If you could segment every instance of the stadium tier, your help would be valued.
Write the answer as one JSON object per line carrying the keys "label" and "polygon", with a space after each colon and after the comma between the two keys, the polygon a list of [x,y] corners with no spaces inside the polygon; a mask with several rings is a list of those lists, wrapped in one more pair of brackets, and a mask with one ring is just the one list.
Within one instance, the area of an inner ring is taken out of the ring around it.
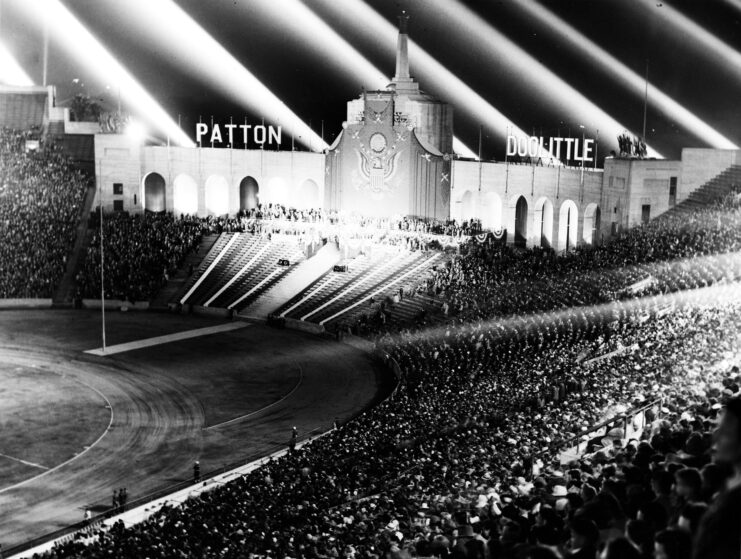
{"label": "stadium tier", "polygon": [[[581,548],[626,548],[631,558],[650,552],[655,541],[684,546],[687,558],[694,540],[695,557],[728,557],[740,540],[723,515],[738,492],[721,492],[729,472],[709,460],[712,432],[725,405],[727,417],[741,418],[738,368],[727,362],[741,335],[739,299],[718,305],[709,298],[700,305],[659,317],[657,308],[640,304],[617,306],[619,314],[565,311],[492,329],[480,325],[390,341],[381,346],[397,363],[403,377],[394,396],[362,416],[319,439],[225,485],[218,485],[178,506],[165,506],[141,523],[127,528],[121,521],[85,540],[61,543],[45,557],[164,556],[205,557],[227,556],[300,557],[447,557],[474,547],[478,557],[543,557],[543,548],[574,550],[574,537],[583,537]],[[720,451],[733,452],[730,439]]]}
{"label": "stadium tier", "polygon": [[[70,161],[50,142],[39,149],[40,132],[24,132],[2,129],[0,133],[0,234],[3,240],[0,244],[0,298],[51,298],[62,280],[74,247],[77,224],[82,218],[86,195],[91,187],[91,180],[73,167]],[[29,144],[35,147],[29,150]]]}
{"label": "stadium tier", "polygon": [[359,256],[351,260],[346,260],[341,266],[345,271],[330,271],[276,312],[279,316],[329,325],[339,321],[352,320],[359,312],[366,312],[366,307],[377,301],[385,301],[387,297],[392,297],[408,284],[417,282],[434,266],[443,262],[442,254],[438,252],[426,253],[378,249],[375,254]]}
{"label": "stadium tier", "polygon": [[[736,501],[734,490],[723,490],[738,441],[713,447],[711,430],[739,416],[741,317],[741,201],[733,187],[735,168],[713,180],[693,199],[598,246],[581,245],[570,251],[516,246],[500,231],[482,231],[478,222],[459,225],[412,219],[379,219],[269,206],[232,217],[175,216],[167,213],[102,214],[105,291],[108,297],[125,301],[169,299],[173,311],[219,309],[237,316],[273,304],[270,322],[292,326],[305,322],[343,337],[347,332],[366,336],[398,379],[390,398],[320,438],[286,454],[226,484],[214,484],[182,504],[149,511],[145,520],[127,528],[120,520],[107,529],[97,523],[58,543],[42,557],[164,556],[203,557],[467,557],[539,557],[549,549],[571,553],[576,549],[616,549],[632,558],[650,557],[651,546],[683,547],[686,557],[719,557],[741,543],[733,529],[714,533]],[[76,286],[81,299],[100,294],[100,214],[90,214]],[[64,157],[45,163],[67,178]],[[32,157],[7,148],[22,169]],[[75,235],[68,232],[64,246],[70,251]],[[9,145],[16,146],[23,136],[9,136]],[[68,231],[75,231],[76,220],[67,217]],[[48,211],[42,196],[35,211]]]}
{"label": "stadium tier", "polygon": [[[174,273],[189,253],[196,249],[202,239],[203,223],[199,219],[178,218],[165,214],[146,214],[142,216],[130,216],[121,214],[103,217],[103,254],[106,298],[124,301],[149,301],[162,289],[169,275]],[[100,298],[101,265],[99,216],[94,214],[90,221],[91,237],[81,271],[77,277],[77,298]]]}
{"label": "stadium tier", "polygon": [[179,299],[181,304],[242,310],[261,294],[285,275],[292,266],[303,260],[304,254],[296,242],[272,241],[268,238],[248,233],[223,234],[206,259],[211,263],[201,267],[198,275]]}

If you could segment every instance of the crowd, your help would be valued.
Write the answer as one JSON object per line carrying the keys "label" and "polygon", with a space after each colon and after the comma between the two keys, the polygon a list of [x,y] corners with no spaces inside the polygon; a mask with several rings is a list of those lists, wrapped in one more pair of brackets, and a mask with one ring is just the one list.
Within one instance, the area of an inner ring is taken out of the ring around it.
{"label": "crowd", "polygon": [[[398,374],[399,386],[386,401],[332,432],[240,478],[175,506],[166,506],[144,522],[127,528],[118,523],[87,541],[71,540],[54,548],[44,557],[340,558],[603,559],[696,559],[739,556],[741,545],[741,345],[741,302],[733,299],[700,302],[673,301],[656,308],[628,298],[639,293],[661,293],[739,277],[738,262],[717,256],[741,250],[741,213],[736,202],[729,202],[688,215],[662,217],[604,246],[579,249],[560,256],[546,249],[519,250],[471,239],[456,257],[430,275],[426,288],[444,300],[455,322],[418,333],[381,334],[376,347]],[[404,239],[407,248],[428,248],[426,235],[466,236],[480,232],[480,224],[457,225],[408,219],[379,220],[268,205],[231,219],[202,219],[164,214],[106,216],[103,225],[105,297],[126,300],[149,300],[200,241],[203,233],[246,230],[258,234],[305,232],[313,223],[322,235],[338,224],[354,239]],[[19,242],[0,244],[0,297],[49,294],[62,273],[87,182],[52,148],[39,155],[24,153],[25,136],[6,132],[1,136],[0,227]],[[90,245],[77,281],[79,297],[99,297],[101,272],[99,223],[92,223]],[[589,427],[612,417],[619,418],[605,432],[593,433]],[[586,444],[586,455],[572,453],[576,443]],[[634,408],[646,408],[636,417],[625,413]],[[520,315],[491,323],[491,317]]]}
{"label": "crowd", "polygon": [[246,231],[254,234],[297,238],[301,245],[318,244],[323,238],[335,242],[339,247],[367,251],[378,245],[393,246],[406,250],[455,249],[472,235],[481,233],[481,223],[476,219],[459,224],[453,220],[420,219],[407,216],[390,218],[376,218],[319,209],[300,210],[276,204],[260,205],[252,210],[240,212],[230,223],[233,230]]}
{"label": "crowd", "polygon": [[258,204],[255,208],[240,212],[238,217],[249,220],[301,222],[306,223],[319,223],[366,229],[376,229],[392,231],[402,231],[418,233],[460,237],[482,233],[482,226],[480,220],[474,219],[459,223],[454,220],[425,219],[408,216],[382,217],[370,217],[333,210],[315,209],[299,209],[287,207],[279,204]]}
{"label": "crowd", "polygon": [[[170,274],[175,272],[188,254],[199,246],[204,230],[208,230],[214,223],[189,216],[176,217],[170,214],[147,213],[142,215],[114,214],[105,216],[103,223],[103,252],[105,291],[106,298],[130,301],[147,301],[154,297],[166,282]],[[77,298],[99,298],[101,289],[100,222],[93,220],[91,224],[92,238],[81,270],[77,276]]]}
{"label": "crowd", "polygon": [[[447,246],[456,247],[466,232],[480,229],[480,225],[466,223],[462,228],[451,222],[438,222],[401,218],[394,220],[369,219],[318,210],[298,210],[271,204],[235,216],[205,217],[147,213],[142,216],[130,216],[126,214],[113,214],[104,218],[104,249],[106,298],[134,301],[151,299],[179,266],[187,254],[197,247],[203,233],[245,232],[277,240],[286,237],[293,239],[302,247],[319,246],[326,240],[334,242],[341,248],[350,248],[356,251],[368,251],[379,245],[393,246],[408,250],[443,249],[447,238]],[[82,270],[77,275],[77,298],[100,297],[100,258],[99,223],[95,215],[90,223],[92,237]],[[444,238],[442,232],[451,234]]]}
{"label": "crowd", "polygon": [[64,275],[67,260],[74,244],[76,226],[80,218],[85,192],[90,180],[74,168],[68,159],[52,144],[41,144],[39,149],[27,150],[27,141],[38,141],[38,133],[2,129],[0,133],[0,236],[4,240],[0,244],[0,298],[50,298]]}
{"label": "crowd", "polygon": [[[491,324],[485,323],[384,339],[379,347],[398,363],[401,382],[391,398],[331,433],[235,481],[206,492],[178,507],[165,507],[143,523],[126,528],[119,523],[87,544],[72,541],[57,547],[46,557],[350,557],[359,558],[456,557],[477,558],[604,557],[608,559],[647,557],[679,559],[694,557],[723,557],[726,549],[740,549],[738,516],[729,516],[738,506],[737,489],[725,488],[731,474],[728,462],[735,462],[735,485],[741,472],[738,349],[741,336],[741,304],[728,300],[718,304],[692,305],[664,314],[632,302],[614,304],[610,309],[574,310]],[[576,437],[590,438],[589,425],[661,397],[661,402],[647,411],[645,429],[626,438],[617,428],[590,440],[590,454],[565,464],[559,459]],[[726,405],[715,461],[711,462],[711,433]]]}
{"label": "crowd", "polygon": [[[458,322],[524,313],[532,313],[585,304],[597,304],[634,296],[661,293],[709,285],[722,280],[730,281],[741,278],[741,260],[736,255],[741,249],[741,208],[737,198],[731,196],[717,205],[688,213],[662,216],[646,225],[632,229],[609,243],[596,247],[585,246],[560,255],[547,248],[518,249],[496,242],[481,243],[474,239],[461,247],[461,253],[425,276],[418,288],[442,300],[449,318]],[[363,317],[364,327],[382,332],[391,328],[375,309],[371,316]]]}

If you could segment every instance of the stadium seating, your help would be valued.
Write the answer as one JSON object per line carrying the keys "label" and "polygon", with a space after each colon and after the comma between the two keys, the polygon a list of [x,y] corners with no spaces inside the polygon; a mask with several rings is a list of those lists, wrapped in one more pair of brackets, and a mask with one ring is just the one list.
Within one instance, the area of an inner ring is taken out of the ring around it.
{"label": "stadium seating", "polygon": [[[741,548],[738,531],[717,528],[729,514],[728,466],[713,449],[712,435],[724,407],[741,420],[740,351],[741,211],[734,195],[712,206],[672,212],[601,247],[580,249],[560,255],[544,249],[522,250],[472,239],[455,255],[429,248],[426,240],[395,237],[373,232],[371,248],[338,263],[347,271],[329,270],[281,307],[276,315],[340,330],[358,324],[375,332],[376,350],[398,375],[399,385],[389,399],[316,441],[234,481],[215,488],[176,507],[166,506],[142,523],[126,529],[120,522],[85,544],[72,540],[55,547],[46,557],[363,557],[570,557],[581,548],[594,558],[602,546],[606,557],[653,557],[655,549],[683,549],[683,557],[720,557]],[[107,249],[115,263],[107,292],[122,297],[152,297],[207,230],[222,232],[176,299],[186,305],[238,310],[245,308],[305,258],[303,231],[284,232],[274,223],[208,220],[148,214],[142,217],[117,216],[106,220]],[[626,408],[645,407],[646,424],[629,436],[617,426],[595,436],[595,425],[623,422]],[[79,285],[84,292],[99,290],[94,239]],[[565,458],[576,442],[586,447],[586,454]],[[694,288],[712,287],[708,295]]]}
{"label": "stadium seating", "polygon": [[277,265],[279,260],[287,259],[292,266],[301,261],[304,255],[295,242],[281,241],[272,242],[268,237],[246,233],[223,234],[226,240],[217,242],[207,258],[209,264],[201,269],[191,285],[186,286],[180,299],[181,304],[238,310],[248,305],[263,292],[280,279],[291,267]]}
{"label": "stadium seating", "polygon": [[344,264],[348,271],[344,272],[329,271],[293,299],[285,304],[276,314],[290,318],[330,325],[338,321],[345,321],[365,311],[372,301],[383,301],[407,282],[413,281],[444,257],[438,252],[426,253],[401,250],[388,251],[379,249],[371,255],[361,255]]}
{"label": "stadium seating", "polygon": [[[642,227],[634,229],[602,247],[585,247],[560,255],[544,249],[515,249],[501,245],[483,245],[473,240],[461,249],[462,255],[454,257],[447,266],[439,266],[434,278],[427,282],[428,292],[437,296],[436,301],[423,307],[428,314],[435,315],[440,308],[439,299],[445,300],[450,308],[450,320],[467,320],[545,311],[589,304],[598,304],[625,298],[711,285],[720,281],[735,281],[741,278],[741,213],[738,196],[731,194],[714,205],[665,215]],[[384,317],[374,316],[368,326],[380,332],[405,326],[395,305],[384,310]],[[650,279],[640,291],[630,288]]]}
{"label": "stadium seating", "polygon": [[[185,217],[177,218],[169,214],[158,214],[149,213],[139,216],[131,216],[124,214],[105,215],[103,221],[105,294],[108,299],[131,301],[151,301],[167,282],[167,278],[179,268],[187,255],[197,248],[202,239],[203,225],[199,219]],[[100,298],[100,238],[98,218],[96,214],[90,223],[93,234],[82,269],[77,278],[78,298]]]}
{"label": "stadium seating", "polygon": [[[737,354],[737,340],[741,333],[741,307],[738,298],[664,314],[658,308],[618,303],[619,323],[610,315],[571,310],[487,329],[478,324],[450,331],[423,332],[420,336],[388,339],[378,347],[395,359],[402,374],[400,387],[390,399],[324,437],[237,480],[215,488],[177,507],[166,506],[141,524],[126,528],[120,522],[87,545],[73,541],[59,546],[48,557],[162,556],[365,557],[456,557],[464,548],[484,550],[475,557],[544,557],[543,546],[568,553],[577,549],[570,536],[583,535],[590,546],[627,547],[621,557],[652,557],[653,544],[681,539],[688,558],[693,541],[698,550],[723,551],[739,542],[734,531],[707,532],[718,515],[702,505],[716,501],[728,475],[721,465],[710,464],[710,433],[723,406],[737,406],[741,378],[727,356]],[[648,423],[638,440],[625,440],[619,428],[593,442],[588,455],[565,465],[558,461],[566,445],[581,434],[589,438],[590,426],[659,397],[663,400],[647,412]],[[685,480],[703,479],[702,486],[686,486]]]}
{"label": "stadium seating", "polygon": [[69,160],[50,144],[44,145],[41,151],[26,152],[26,139],[38,138],[38,134],[4,129],[0,134],[0,231],[3,240],[0,244],[0,298],[51,298],[62,279],[75,239],[76,225],[81,216],[84,198],[90,179],[73,168]]}

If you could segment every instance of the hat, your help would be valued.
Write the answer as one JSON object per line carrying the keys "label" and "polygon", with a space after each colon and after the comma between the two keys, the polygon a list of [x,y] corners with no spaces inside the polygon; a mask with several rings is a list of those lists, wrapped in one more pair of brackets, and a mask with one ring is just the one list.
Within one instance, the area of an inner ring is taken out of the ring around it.
{"label": "hat", "polygon": [[556,497],[564,497],[568,494],[567,488],[563,485],[557,485],[555,486],[554,486],[552,491],[552,495]]}

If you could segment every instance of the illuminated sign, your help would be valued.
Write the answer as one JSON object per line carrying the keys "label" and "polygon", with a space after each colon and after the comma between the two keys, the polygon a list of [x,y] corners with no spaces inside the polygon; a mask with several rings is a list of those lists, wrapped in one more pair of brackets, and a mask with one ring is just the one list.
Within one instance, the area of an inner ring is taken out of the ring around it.
{"label": "illuminated sign", "polygon": [[[196,123],[196,143],[200,146],[202,142],[213,144],[221,144],[226,142],[230,145],[234,144],[235,134],[238,140],[241,138],[242,143],[247,144],[251,141],[258,145],[271,144],[280,145],[282,136],[282,126],[275,127],[271,125],[225,124],[221,126],[217,123],[210,126],[206,123]],[[235,131],[238,129],[242,131]]]}
{"label": "illuminated sign", "polygon": [[522,157],[539,158],[546,160],[553,158],[560,160],[565,163],[572,162],[594,162],[594,139],[554,137],[548,138],[547,147],[544,137],[531,136],[519,137],[508,134],[507,139],[506,153],[508,157],[518,156]]}

